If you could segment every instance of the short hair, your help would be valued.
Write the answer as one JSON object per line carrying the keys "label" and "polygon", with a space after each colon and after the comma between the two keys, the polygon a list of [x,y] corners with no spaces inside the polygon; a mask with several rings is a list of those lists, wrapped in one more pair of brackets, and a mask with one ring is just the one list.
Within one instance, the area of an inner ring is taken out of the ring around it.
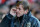
{"label": "short hair", "polygon": [[10,5],[9,8],[11,11],[11,8],[16,7],[16,5]]}
{"label": "short hair", "polygon": [[27,2],[23,1],[18,1],[20,2],[17,2],[16,6],[23,5],[24,10],[28,10],[27,9],[29,10],[29,6]]}

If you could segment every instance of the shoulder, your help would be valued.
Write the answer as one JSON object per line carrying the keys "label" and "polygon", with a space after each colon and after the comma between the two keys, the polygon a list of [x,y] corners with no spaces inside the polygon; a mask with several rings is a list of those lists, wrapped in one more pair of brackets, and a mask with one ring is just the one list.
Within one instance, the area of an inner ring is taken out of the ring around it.
{"label": "shoulder", "polygon": [[31,19],[31,23],[32,21],[35,26],[37,24],[39,27],[39,21],[35,16],[31,16],[30,21]]}
{"label": "shoulder", "polygon": [[34,20],[35,21],[39,22],[39,21],[36,17],[32,15],[30,19]]}

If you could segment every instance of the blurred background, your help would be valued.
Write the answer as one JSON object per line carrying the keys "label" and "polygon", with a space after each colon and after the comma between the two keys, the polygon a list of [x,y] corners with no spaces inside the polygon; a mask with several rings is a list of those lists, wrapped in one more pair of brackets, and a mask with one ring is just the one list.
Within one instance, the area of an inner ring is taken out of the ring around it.
{"label": "blurred background", "polygon": [[[7,15],[10,10],[10,5],[15,5],[17,1],[24,1],[22,0],[0,0],[0,23],[2,20],[4,16],[5,18],[6,13]],[[32,12],[32,16],[33,15],[38,19],[39,19],[40,22],[40,0],[23,0],[26,1],[30,4],[28,4],[31,12]]]}

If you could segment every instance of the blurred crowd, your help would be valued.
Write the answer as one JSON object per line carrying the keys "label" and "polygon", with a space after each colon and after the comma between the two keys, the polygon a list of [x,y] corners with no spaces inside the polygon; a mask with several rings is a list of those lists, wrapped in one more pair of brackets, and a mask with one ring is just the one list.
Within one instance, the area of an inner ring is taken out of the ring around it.
{"label": "blurred crowd", "polygon": [[[4,17],[5,17],[6,13],[7,15],[10,10],[10,5],[15,5],[17,1],[24,1],[22,0],[0,0],[0,23],[3,18]],[[38,18],[40,22],[40,0],[23,0],[26,1],[30,4],[28,4],[31,12],[32,12],[32,16],[33,15],[37,18]]]}

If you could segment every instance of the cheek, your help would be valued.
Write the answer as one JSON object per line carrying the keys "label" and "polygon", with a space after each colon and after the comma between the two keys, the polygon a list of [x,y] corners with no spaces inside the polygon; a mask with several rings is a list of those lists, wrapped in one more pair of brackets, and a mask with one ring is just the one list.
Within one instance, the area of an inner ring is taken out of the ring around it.
{"label": "cheek", "polygon": [[23,14],[24,14],[24,11],[21,11],[18,13]]}

